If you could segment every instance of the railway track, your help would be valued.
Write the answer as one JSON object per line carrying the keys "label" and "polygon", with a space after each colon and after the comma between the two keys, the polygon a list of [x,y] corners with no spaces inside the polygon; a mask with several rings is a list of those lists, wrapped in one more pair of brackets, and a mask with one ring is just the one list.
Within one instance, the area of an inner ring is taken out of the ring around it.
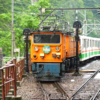
{"label": "railway track", "polygon": [[[64,89],[61,85],[60,83],[56,82],[50,84],[50,83],[46,83],[46,84],[45,83],[41,83],[40,81],[39,85],[43,94],[43,97],[44,99],[43,100],[68,100],[69,98],[68,94],[66,92]],[[49,92],[52,91],[52,92]],[[48,85],[46,86],[46,85]],[[51,88],[52,87],[52,88]],[[48,88],[48,89],[47,88]],[[50,90],[51,89],[51,90]],[[49,91],[48,90],[49,90]]]}
{"label": "railway track", "polygon": [[98,89],[100,86],[100,84],[97,84],[100,80],[95,79],[95,76],[100,72],[100,68],[99,70],[95,71],[93,75],[79,88],[69,99],[70,100],[94,100],[98,99],[99,100],[98,97],[98,96],[100,93],[100,89]]}

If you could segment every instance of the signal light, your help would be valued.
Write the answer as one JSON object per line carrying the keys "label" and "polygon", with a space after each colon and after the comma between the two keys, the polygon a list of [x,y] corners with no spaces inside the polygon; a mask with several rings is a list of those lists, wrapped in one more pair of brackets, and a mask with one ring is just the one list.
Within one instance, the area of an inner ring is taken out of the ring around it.
{"label": "signal light", "polygon": [[76,29],[74,27],[74,34],[76,34]]}
{"label": "signal light", "polygon": [[31,30],[28,28],[27,28],[23,30],[23,35],[30,35],[31,34]]}
{"label": "signal light", "polygon": [[[82,33],[82,29],[78,29],[78,34],[81,34]],[[76,29],[74,27],[74,34],[76,34]]]}
{"label": "signal light", "polygon": [[79,29],[78,32],[78,34],[81,34],[82,33],[82,29]]}

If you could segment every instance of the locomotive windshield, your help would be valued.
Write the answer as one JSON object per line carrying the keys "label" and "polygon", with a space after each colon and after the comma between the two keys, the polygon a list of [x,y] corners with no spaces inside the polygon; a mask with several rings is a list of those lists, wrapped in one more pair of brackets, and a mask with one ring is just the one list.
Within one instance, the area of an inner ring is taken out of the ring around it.
{"label": "locomotive windshield", "polygon": [[60,35],[58,34],[34,34],[33,37],[33,42],[36,43],[52,43],[59,44],[60,42]]}

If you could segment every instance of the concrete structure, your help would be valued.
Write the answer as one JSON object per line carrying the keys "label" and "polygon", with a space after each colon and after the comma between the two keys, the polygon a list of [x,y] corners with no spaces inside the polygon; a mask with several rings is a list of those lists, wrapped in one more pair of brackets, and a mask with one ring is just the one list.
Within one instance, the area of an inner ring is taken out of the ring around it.
{"label": "concrete structure", "polygon": [[[2,66],[3,62],[2,64],[3,60],[2,48],[0,48],[0,69],[3,65]],[[0,78],[1,76],[1,71],[0,73]]]}

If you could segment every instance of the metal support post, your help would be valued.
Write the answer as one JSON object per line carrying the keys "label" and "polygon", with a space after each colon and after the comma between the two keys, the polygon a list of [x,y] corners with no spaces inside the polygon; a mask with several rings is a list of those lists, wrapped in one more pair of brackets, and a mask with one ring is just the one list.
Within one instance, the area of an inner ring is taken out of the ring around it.
{"label": "metal support post", "polygon": [[74,76],[78,76],[82,74],[79,74],[79,61],[78,48],[79,37],[78,32],[79,28],[81,28],[82,27],[80,21],[75,21],[73,25],[73,28],[76,28],[76,34],[75,38],[76,42],[76,69],[74,74],[72,75]]}
{"label": "metal support post", "polygon": [[75,73],[78,74],[79,74],[79,70],[78,65],[79,67],[79,62],[78,49],[78,43],[79,39],[78,32],[78,27],[76,30],[76,38],[75,36],[76,44],[76,68]]}
{"label": "metal support post", "polygon": [[26,73],[29,73],[29,69],[28,64],[29,66],[28,61],[28,34],[26,34]]}
{"label": "metal support post", "polygon": [[26,35],[26,73],[29,73],[29,66],[28,66],[29,64],[28,61],[29,63],[28,58],[28,44],[29,40],[28,39],[28,34],[29,36],[31,32],[30,29],[24,29],[23,31],[23,35]]}

